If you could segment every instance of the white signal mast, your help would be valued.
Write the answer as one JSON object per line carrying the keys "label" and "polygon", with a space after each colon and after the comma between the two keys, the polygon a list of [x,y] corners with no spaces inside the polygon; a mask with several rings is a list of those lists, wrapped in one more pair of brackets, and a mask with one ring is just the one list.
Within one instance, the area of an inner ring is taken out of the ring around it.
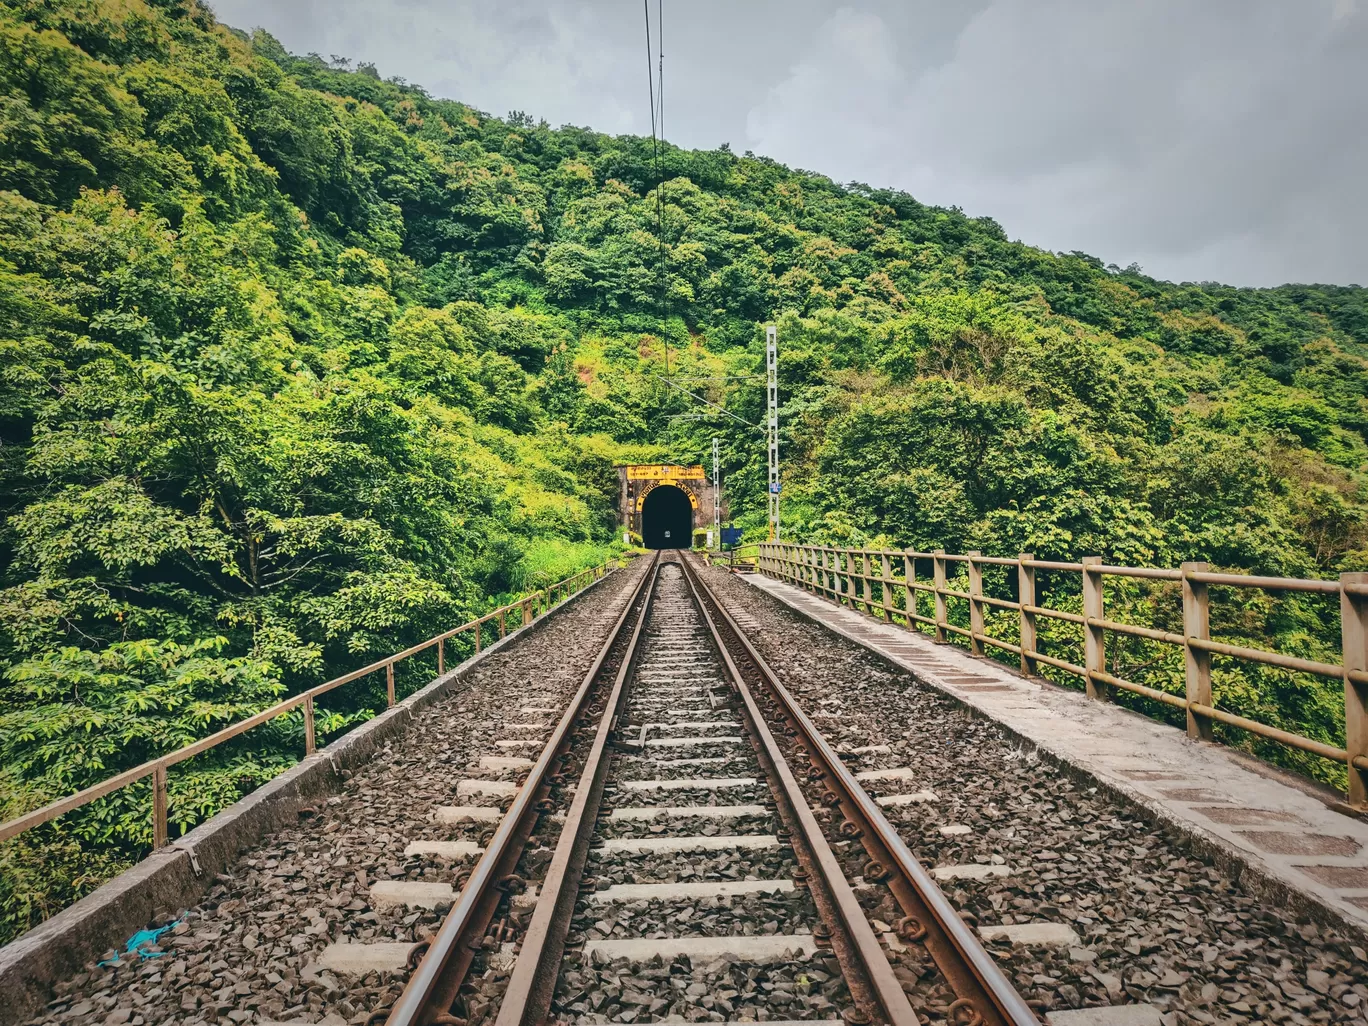
{"label": "white signal mast", "polygon": [[768,324],[766,331],[767,403],[768,488],[769,540],[773,542],[779,541],[780,517],[779,511],[780,489],[778,450],[777,354],[776,327]]}

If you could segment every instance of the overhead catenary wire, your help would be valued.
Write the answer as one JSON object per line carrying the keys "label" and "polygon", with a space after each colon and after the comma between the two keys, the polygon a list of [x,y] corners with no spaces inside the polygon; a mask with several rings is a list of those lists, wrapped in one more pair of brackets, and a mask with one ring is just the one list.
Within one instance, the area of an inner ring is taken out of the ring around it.
{"label": "overhead catenary wire", "polygon": [[651,375],[666,385],[673,388],[714,409],[733,420],[746,426],[760,430],[765,430],[764,426],[746,420],[719,405],[696,393],[682,387],[669,378],[658,375]]}
{"label": "overhead catenary wire", "polygon": [[[664,169],[663,30],[663,0],[657,0],[655,67],[652,68],[652,36],[649,0],[643,0],[651,128],[655,186],[656,229],[658,248],[657,270],[659,293],[661,337],[664,348],[664,375],[652,375],[656,379],[738,423],[762,431],[765,426],[748,421],[707,398],[675,383],[671,375],[668,336],[668,320],[669,314],[667,249],[664,234]],[[689,378],[684,380],[753,380],[756,375],[736,375],[711,378],[705,377]]]}
{"label": "overhead catenary wire", "polygon": [[668,286],[666,253],[663,229],[663,162],[664,140],[663,97],[663,0],[657,0],[657,22],[656,37],[658,44],[656,69],[652,69],[652,39],[649,0],[643,0],[646,36],[646,46],[652,141],[652,158],[655,181],[656,230],[658,246],[657,269],[660,308],[661,336],[664,347],[665,379],[670,378],[670,366],[667,328],[668,320]]}
{"label": "overhead catenary wire", "polygon": [[657,232],[659,259],[659,279],[661,310],[661,334],[664,347],[665,373],[666,379],[670,377],[668,330],[669,311],[667,254],[663,223],[664,203],[663,195],[664,177],[665,139],[663,73],[663,0],[657,0],[657,29],[658,51],[656,102],[658,106],[659,143],[656,156],[656,196]]}

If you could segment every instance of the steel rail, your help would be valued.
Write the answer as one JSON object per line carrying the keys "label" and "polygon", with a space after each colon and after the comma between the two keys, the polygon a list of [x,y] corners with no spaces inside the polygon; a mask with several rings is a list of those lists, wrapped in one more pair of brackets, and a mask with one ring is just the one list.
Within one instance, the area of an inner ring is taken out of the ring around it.
{"label": "steel rail", "polygon": [[[767,769],[771,788],[790,825],[791,840],[797,853],[800,844],[807,849],[808,860],[818,871],[831,908],[822,910],[828,919],[837,917],[850,946],[836,954],[856,958],[860,975],[871,991],[869,996],[890,1026],[916,1026],[921,1021],[912,1007],[881,946],[799,784],[713,618],[700,590],[706,587],[689,564],[689,556],[682,556],[680,561],[701,617],[710,633],[749,719],[752,737]],[[848,985],[856,974],[846,972]],[[820,897],[816,889],[812,890],[814,901]]]}
{"label": "steel rail", "polygon": [[550,766],[562,759],[573,726],[584,709],[603,666],[627,622],[654,577],[659,560],[658,554],[626,604],[602,647],[476,866],[405,988],[384,1019],[385,1026],[431,1026],[461,1022],[449,1012],[503,894],[497,886],[514,871],[550,788],[548,781]]}
{"label": "steel rail", "polygon": [[[900,925],[903,936],[922,942],[958,999],[951,1021],[1002,1026],[1038,1026],[1039,1020],[883,814],[780,681],[703,578],[688,567],[688,571],[706,595],[810,755],[814,767],[822,772],[836,804],[843,812],[879,869],[893,872],[887,884],[907,916]],[[965,1009],[970,1013],[969,1019],[956,1019]]]}
{"label": "steel rail", "polygon": [[548,1021],[567,933],[584,870],[611,760],[605,757],[608,744],[618,726],[628,679],[633,671],[641,635],[650,614],[661,565],[657,555],[641,612],[630,638],[576,788],[575,794],[550,862],[499,1009],[495,1026],[531,1026]]}

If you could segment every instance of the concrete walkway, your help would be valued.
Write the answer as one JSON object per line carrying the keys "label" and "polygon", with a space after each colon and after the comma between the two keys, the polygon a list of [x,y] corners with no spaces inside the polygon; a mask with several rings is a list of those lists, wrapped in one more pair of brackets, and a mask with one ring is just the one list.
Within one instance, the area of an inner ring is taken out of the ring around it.
{"label": "concrete walkway", "polygon": [[890,660],[923,681],[1000,724],[1054,758],[1141,805],[1157,819],[1170,824],[1228,871],[1239,873],[1247,890],[1292,909],[1368,936],[1368,821],[1333,809],[1333,797],[1221,746],[1190,740],[1183,731],[1116,706],[1021,675],[997,663],[852,610],[756,573],[741,578],[811,619]]}

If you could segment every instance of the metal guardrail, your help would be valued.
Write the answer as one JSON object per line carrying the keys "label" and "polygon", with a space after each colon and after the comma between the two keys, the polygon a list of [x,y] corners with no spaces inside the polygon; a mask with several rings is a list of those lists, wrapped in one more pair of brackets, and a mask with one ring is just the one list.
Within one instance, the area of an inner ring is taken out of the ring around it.
{"label": "metal guardrail", "polygon": [[[1346,766],[1348,773],[1348,802],[1357,808],[1368,808],[1368,573],[1344,573],[1335,581],[1211,572],[1207,563],[1189,562],[1177,569],[1113,566],[1094,556],[1071,562],[1036,560],[1031,552],[1009,557],[902,550],[838,548],[762,542],[758,562],[760,572],[889,621],[901,619],[909,629],[927,628],[941,644],[953,635],[965,638],[972,655],[984,656],[989,647],[1017,655],[1022,673],[1035,676],[1040,663],[1081,678],[1090,698],[1106,699],[1108,688],[1117,688],[1184,711],[1190,737],[1213,741],[1213,724],[1221,723]],[[1215,708],[1212,691],[1212,656],[1233,658],[1344,681],[1346,747],[1332,745]],[[1339,597],[1341,625],[1341,663],[1329,663],[1211,639],[1209,590],[1211,586],[1318,594]],[[1181,585],[1183,634],[1112,620],[1104,616],[1103,583],[1107,576],[1175,582]],[[1107,631],[1180,648],[1184,653],[1184,694],[1173,694],[1106,672],[1105,645]],[[1037,630],[1040,617],[1082,626],[1084,666],[1039,651]],[[1042,570],[1080,575],[1082,613],[1038,605],[1035,573]],[[987,565],[1016,571],[1017,601],[984,594],[982,569]],[[1018,613],[1018,643],[987,634],[985,611],[994,608]],[[967,602],[969,628],[948,621],[949,599]],[[967,566],[968,591],[949,588],[950,564]],[[917,580],[915,560],[932,563],[932,581]],[[921,593],[932,597],[933,616],[920,613],[916,599]]]}
{"label": "metal guardrail", "polygon": [[306,690],[189,745],[125,771],[64,798],[0,824],[0,841],[7,840],[147,777],[152,776],[153,848],[164,847],[169,839],[168,821],[167,772],[172,766],[211,749],[273,719],[303,707],[306,757],[315,751],[314,704],[317,698],[346,684],[382,670],[386,673],[387,708],[396,705],[394,668],[397,663],[434,647],[437,651],[437,676],[445,674],[445,642],[457,635],[473,631],[475,653],[483,649],[482,625],[496,622],[500,639],[508,632],[508,614],[516,612],[522,618],[518,626],[526,626],[561,600],[621,565],[620,559],[586,570],[404,650]]}

